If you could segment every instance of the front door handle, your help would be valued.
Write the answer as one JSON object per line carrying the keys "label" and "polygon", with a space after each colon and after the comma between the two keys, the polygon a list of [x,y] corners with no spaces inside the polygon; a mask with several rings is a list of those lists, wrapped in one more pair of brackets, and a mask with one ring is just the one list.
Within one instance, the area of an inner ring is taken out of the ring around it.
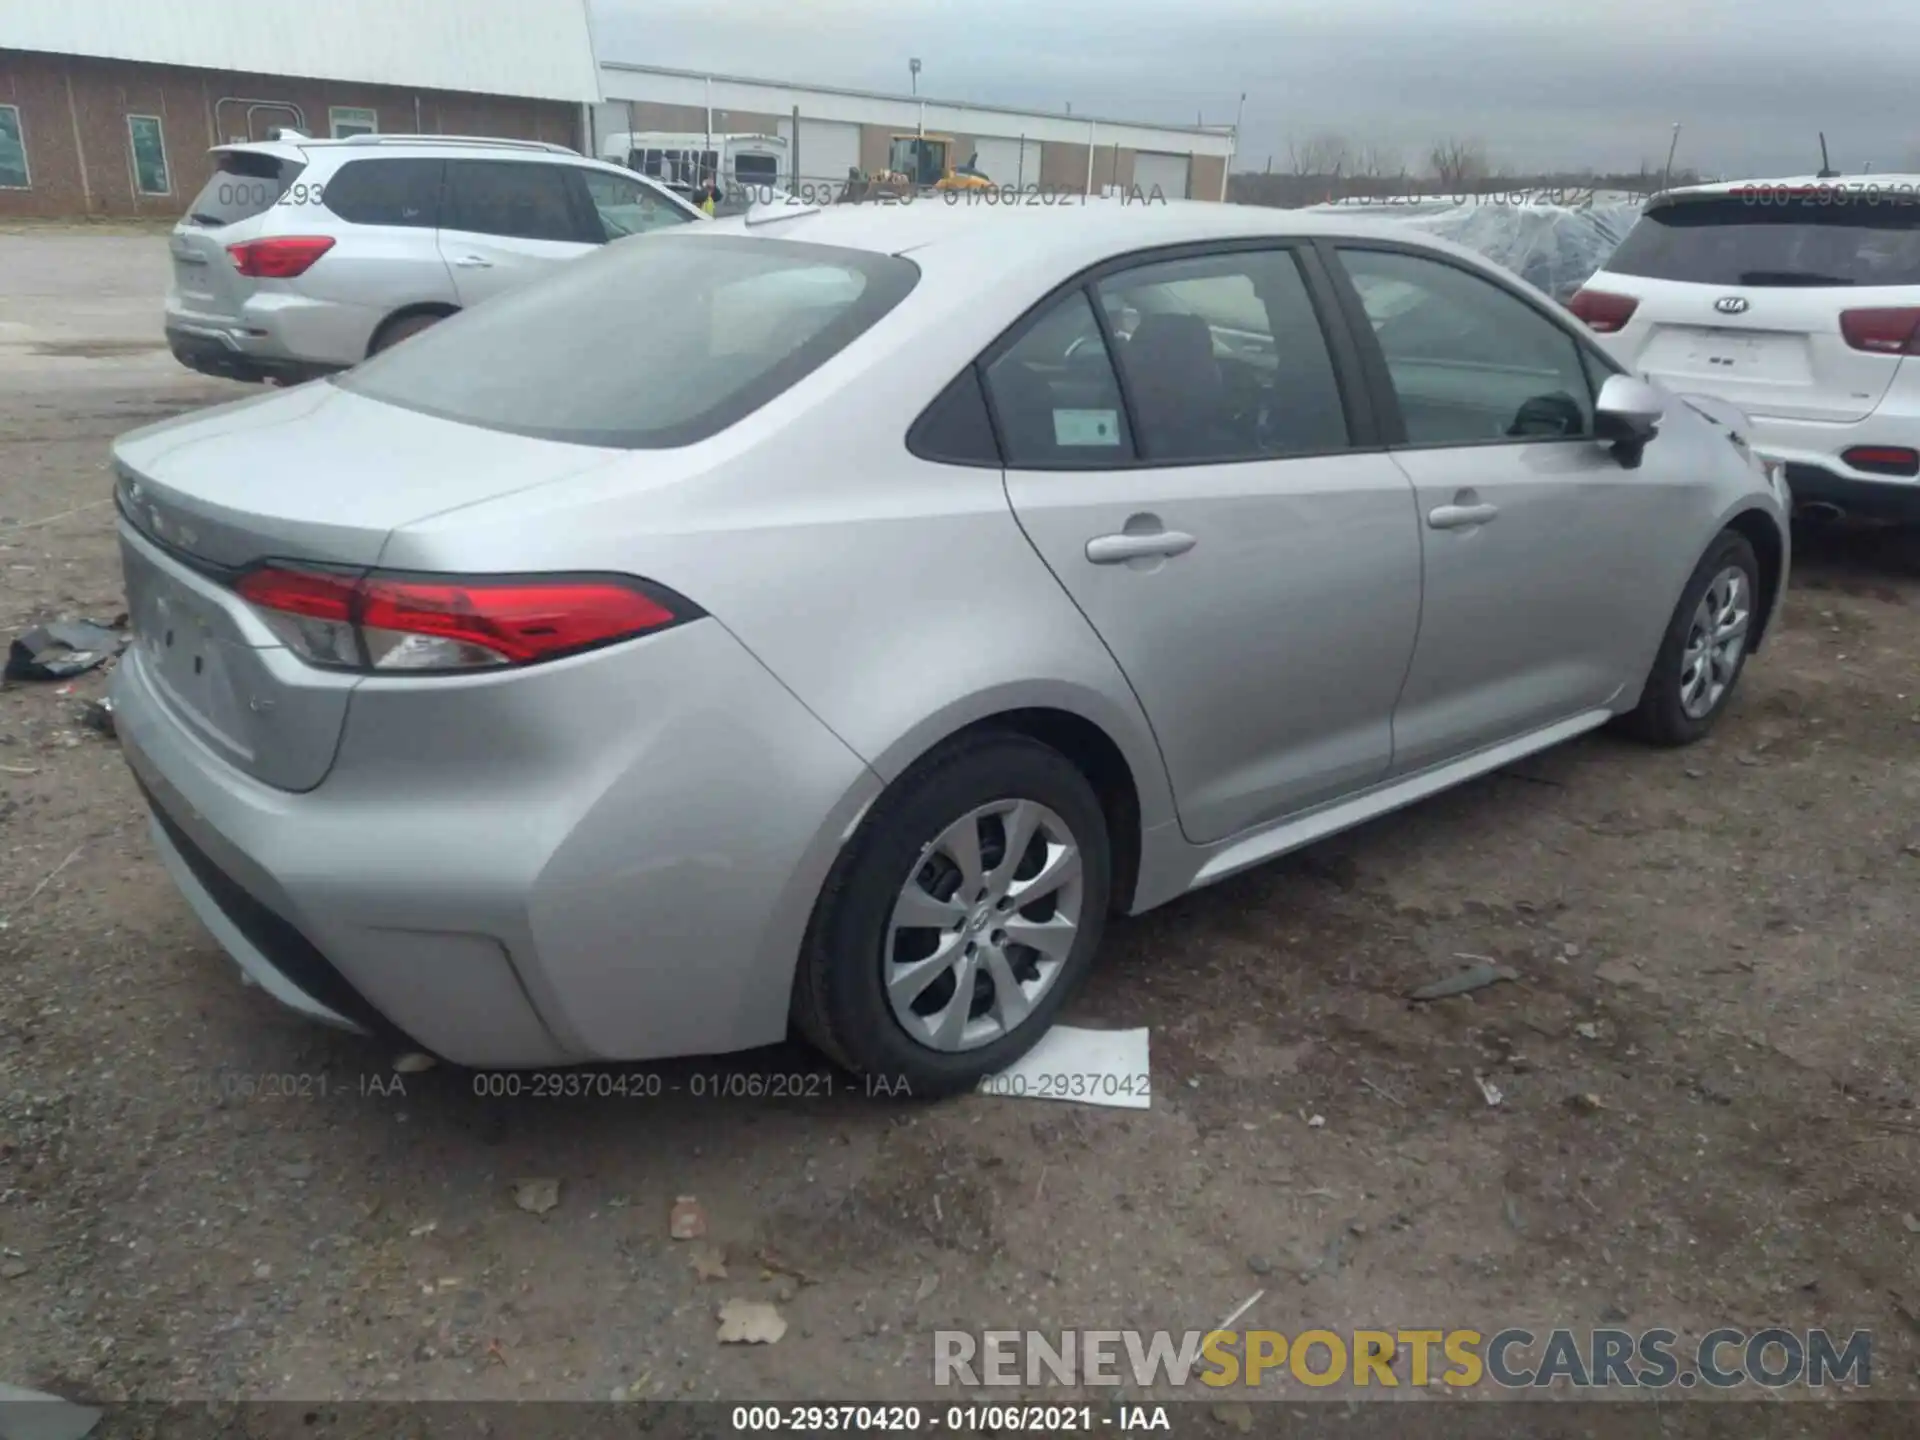
{"label": "front door handle", "polygon": [[492,262],[482,257],[475,255],[466,255],[453,262],[458,268],[491,268]]}
{"label": "front door handle", "polygon": [[1088,560],[1095,564],[1116,564],[1139,558],[1179,556],[1192,549],[1197,542],[1194,536],[1183,532],[1162,530],[1153,532],[1112,534],[1093,538],[1087,542],[1085,553]]}
{"label": "front door handle", "polygon": [[1496,505],[1482,503],[1461,505],[1445,505],[1437,507],[1430,512],[1428,522],[1430,527],[1439,530],[1459,529],[1485,524],[1496,518],[1499,512]]}

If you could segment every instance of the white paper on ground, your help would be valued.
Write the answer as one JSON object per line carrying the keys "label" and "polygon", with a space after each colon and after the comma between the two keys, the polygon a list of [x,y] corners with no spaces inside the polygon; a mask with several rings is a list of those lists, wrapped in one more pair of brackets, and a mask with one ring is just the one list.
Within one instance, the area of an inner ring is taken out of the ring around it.
{"label": "white paper on ground", "polygon": [[979,1086],[980,1094],[1054,1100],[1128,1109],[1150,1109],[1149,1034],[1147,1027],[1109,1032],[1056,1024],[1026,1055],[1002,1072],[984,1077]]}

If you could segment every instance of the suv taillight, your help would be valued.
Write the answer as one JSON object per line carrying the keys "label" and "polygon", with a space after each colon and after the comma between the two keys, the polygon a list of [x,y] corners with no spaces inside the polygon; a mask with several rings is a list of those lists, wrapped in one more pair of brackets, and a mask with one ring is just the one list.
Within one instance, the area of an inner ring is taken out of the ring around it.
{"label": "suv taillight", "polygon": [[1637,298],[1601,291],[1583,289],[1575,293],[1568,303],[1569,310],[1597,333],[1613,333],[1622,329],[1636,311],[1639,302]]}
{"label": "suv taillight", "polygon": [[334,239],[323,236],[269,238],[229,245],[228,252],[239,274],[252,278],[293,278],[302,274],[333,246]]}
{"label": "suv taillight", "polygon": [[535,664],[662,630],[705,613],[673,592],[631,577],[609,575],[460,577],[349,572],[268,563],[242,574],[234,587],[299,657],[319,667],[380,672],[454,672]]}
{"label": "suv taillight", "polygon": [[1877,354],[1902,355],[1920,354],[1920,308],[1874,308],[1843,311],[1840,317],[1841,332],[1848,345],[1854,349]]}

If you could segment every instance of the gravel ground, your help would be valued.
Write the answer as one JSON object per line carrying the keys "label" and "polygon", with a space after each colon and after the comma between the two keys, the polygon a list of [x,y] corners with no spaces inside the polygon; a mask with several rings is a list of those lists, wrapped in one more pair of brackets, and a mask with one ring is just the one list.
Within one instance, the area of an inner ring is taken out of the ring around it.
{"label": "gravel ground", "polygon": [[[113,745],[78,720],[105,680],[9,685],[0,706],[0,1380],[102,1398],[924,1397],[934,1328],[1209,1327],[1261,1290],[1245,1322],[1275,1329],[1532,1324],[1873,1329],[1876,1393],[1911,1393],[1920,1302],[1913,940],[1920,901],[1920,546],[1910,539],[1828,531],[1805,537],[1787,618],[1712,740],[1671,754],[1591,737],[1116,928],[1076,1018],[1152,1027],[1154,1101],[1144,1113],[975,1096],[929,1108],[866,1098],[799,1050],[641,1069],[681,1095],[591,1102],[481,1099],[459,1071],[395,1075],[389,1053],[300,1023],[245,987],[172,890],[148,847],[142,808]],[[156,337],[165,248],[152,237],[35,229],[0,239],[0,627],[122,610],[104,463],[110,438],[139,422],[244,393],[177,369]],[[689,1099],[696,1075],[817,1071],[835,1093],[788,1101]],[[715,1306],[733,1297],[775,1301],[791,1326],[773,1346],[718,1346]],[[1427,1006],[1405,992],[1466,965],[1463,955],[1513,966],[1519,980]],[[698,1196],[726,1275],[702,1276],[667,1226],[676,1196]],[[515,1204],[521,1178],[558,1180],[557,1205],[539,1214]]]}

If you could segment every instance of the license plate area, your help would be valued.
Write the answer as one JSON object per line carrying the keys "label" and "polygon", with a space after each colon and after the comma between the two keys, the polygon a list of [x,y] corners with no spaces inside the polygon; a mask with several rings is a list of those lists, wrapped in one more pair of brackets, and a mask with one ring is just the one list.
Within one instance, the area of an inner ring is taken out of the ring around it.
{"label": "license plate area", "polygon": [[1805,337],[1793,334],[1700,327],[1675,327],[1662,334],[1643,361],[1646,368],[1692,376],[1767,383],[1810,384],[1811,374]]}
{"label": "license plate area", "polygon": [[132,643],[150,680],[172,707],[199,734],[238,761],[249,758],[247,711],[240,697],[248,692],[241,680],[247,668],[258,663],[250,648],[232,632],[232,625],[216,606],[141,557],[130,556],[126,568]]}

